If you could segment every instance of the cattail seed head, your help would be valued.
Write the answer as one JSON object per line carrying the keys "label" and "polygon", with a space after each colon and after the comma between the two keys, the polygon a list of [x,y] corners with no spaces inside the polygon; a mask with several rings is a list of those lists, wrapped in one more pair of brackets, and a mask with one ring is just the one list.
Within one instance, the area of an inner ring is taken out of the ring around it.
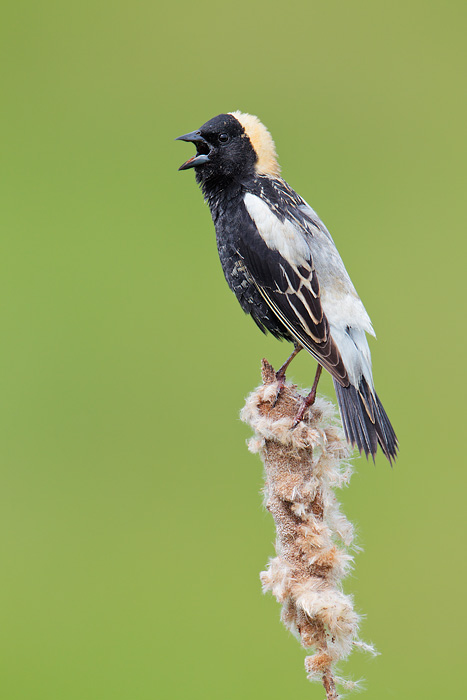
{"label": "cattail seed head", "polygon": [[259,453],[265,468],[264,502],[276,525],[276,556],[270,560],[267,569],[260,574],[263,591],[271,591],[282,606],[281,619],[306,649],[313,649],[314,653],[305,659],[305,666],[309,680],[322,680],[327,700],[337,699],[336,683],[348,688],[357,684],[337,677],[334,672],[336,664],[348,656],[354,646],[375,653],[373,647],[358,640],[359,617],[354,608],[352,598],[342,592],[342,580],[353,566],[353,557],[349,550],[354,534],[352,525],[341,510],[333,490],[348,485],[350,479],[349,450],[332,404],[319,396],[296,428],[292,427],[302,399],[295,386],[287,384],[278,392],[279,387],[274,370],[264,359],[262,369],[263,384],[249,396],[240,417],[253,428],[255,435],[249,442],[250,451]]}

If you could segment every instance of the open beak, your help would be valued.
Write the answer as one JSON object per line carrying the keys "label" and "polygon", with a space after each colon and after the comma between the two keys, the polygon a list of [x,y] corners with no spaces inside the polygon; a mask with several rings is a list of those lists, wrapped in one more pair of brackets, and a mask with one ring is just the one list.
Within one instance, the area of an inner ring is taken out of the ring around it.
{"label": "open beak", "polygon": [[209,162],[210,147],[206,140],[201,135],[199,130],[197,130],[178,137],[174,140],[179,140],[188,142],[192,142],[196,144],[197,150],[197,154],[188,160],[179,167],[179,170],[184,170],[199,166]]}

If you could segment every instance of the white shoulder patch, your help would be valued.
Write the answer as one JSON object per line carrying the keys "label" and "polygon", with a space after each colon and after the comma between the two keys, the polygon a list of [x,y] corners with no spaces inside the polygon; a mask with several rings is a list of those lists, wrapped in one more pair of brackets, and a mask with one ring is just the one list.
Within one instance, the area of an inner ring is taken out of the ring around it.
{"label": "white shoulder patch", "polygon": [[301,230],[288,220],[282,221],[276,216],[265,202],[259,197],[250,193],[246,193],[244,199],[246,208],[260,235],[268,247],[272,250],[276,250],[292,265],[298,266],[307,264],[311,257],[310,250],[304,234]]}

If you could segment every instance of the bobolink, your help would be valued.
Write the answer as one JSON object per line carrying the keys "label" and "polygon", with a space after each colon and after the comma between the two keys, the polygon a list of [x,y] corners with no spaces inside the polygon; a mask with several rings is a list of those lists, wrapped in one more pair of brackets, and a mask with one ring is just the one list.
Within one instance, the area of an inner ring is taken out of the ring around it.
{"label": "bobolink", "polygon": [[181,166],[180,170],[193,168],[211,212],[215,227],[219,255],[226,279],[244,311],[250,315],[261,330],[294,343],[294,351],[278,372],[277,379],[283,382],[288,364],[303,347],[319,362],[312,390],[297,415],[296,424],[301,420],[307,407],[313,403],[322,366],[332,375],[346,437],[349,442],[374,457],[378,443],[390,462],[395,458],[398,447],[396,435],[374,388],[370,355],[366,333],[374,334],[370,319],[351,281],[329,232],[315,212],[281,177],[274,144],[270,133],[256,116],[237,112],[215,116],[197,130],[179,137],[181,141],[194,142],[198,152]]}

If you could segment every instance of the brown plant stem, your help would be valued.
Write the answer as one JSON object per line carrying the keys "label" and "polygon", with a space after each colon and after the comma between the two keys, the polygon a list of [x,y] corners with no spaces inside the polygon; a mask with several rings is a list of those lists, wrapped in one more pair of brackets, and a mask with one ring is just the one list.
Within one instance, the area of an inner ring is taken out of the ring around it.
{"label": "brown plant stem", "polygon": [[295,386],[283,383],[269,363],[263,359],[262,368],[263,384],[249,396],[240,417],[256,431],[249,443],[249,450],[260,453],[265,469],[265,505],[275,521],[276,531],[276,557],[270,560],[268,567],[260,576],[264,591],[271,591],[282,605],[281,620],[299,639],[304,647],[314,651],[304,660],[309,680],[321,680],[328,700],[337,700],[336,684],[353,685],[335,675],[335,664],[348,655],[355,644],[365,647],[357,638],[359,618],[353,607],[353,600],[342,592],[342,581],[354,561],[348,550],[353,538],[353,528],[340,509],[333,490],[349,483],[351,472],[348,462],[349,450],[331,403],[320,397],[306,409],[301,422],[294,428],[295,414],[304,401]]}

